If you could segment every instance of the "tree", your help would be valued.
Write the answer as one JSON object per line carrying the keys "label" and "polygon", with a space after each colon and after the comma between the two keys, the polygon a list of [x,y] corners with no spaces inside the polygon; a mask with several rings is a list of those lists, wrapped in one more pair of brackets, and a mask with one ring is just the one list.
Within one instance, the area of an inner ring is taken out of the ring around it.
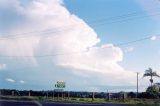
{"label": "tree", "polygon": [[146,91],[147,95],[147,98],[157,98],[158,99],[159,98],[159,94],[160,94],[158,89],[156,89],[156,86],[154,86],[150,87],[152,86],[148,87]]}
{"label": "tree", "polygon": [[150,76],[151,77],[150,79],[151,85],[151,87],[152,89],[153,77],[160,77],[156,72],[152,72],[154,71],[150,68],[148,68],[145,72],[143,76],[144,77]]}

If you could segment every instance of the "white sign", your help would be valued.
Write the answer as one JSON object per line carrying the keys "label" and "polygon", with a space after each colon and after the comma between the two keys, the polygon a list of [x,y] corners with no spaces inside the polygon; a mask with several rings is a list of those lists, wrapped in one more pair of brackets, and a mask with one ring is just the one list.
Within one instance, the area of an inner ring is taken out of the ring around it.
{"label": "white sign", "polygon": [[65,88],[66,86],[64,81],[57,81],[57,85],[56,83],[55,86],[57,88]]}

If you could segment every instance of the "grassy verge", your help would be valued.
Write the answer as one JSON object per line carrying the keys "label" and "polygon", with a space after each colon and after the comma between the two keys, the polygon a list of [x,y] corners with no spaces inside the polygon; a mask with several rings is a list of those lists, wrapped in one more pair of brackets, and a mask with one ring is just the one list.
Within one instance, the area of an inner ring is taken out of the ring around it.
{"label": "grassy verge", "polygon": [[155,104],[153,105],[159,106],[160,104],[160,99],[133,99],[117,100],[113,100],[107,101],[106,99],[100,98],[95,98],[92,102],[92,99],[90,98],[65,98],[61,99],[63,98],[53,98],[49,97],[49,98],[38,96],[40,97],[34,96],[29,96],[31,97],[25,96],[1,96],[0,99],[11,100],[34,100],[44,102],[56,102],[71,103],[87,103],[102,104],[107,104],[105,103],[112,104],[131,104],[135,105],[137,104],[141,104],[147,106],[145,105],[150,105]]}

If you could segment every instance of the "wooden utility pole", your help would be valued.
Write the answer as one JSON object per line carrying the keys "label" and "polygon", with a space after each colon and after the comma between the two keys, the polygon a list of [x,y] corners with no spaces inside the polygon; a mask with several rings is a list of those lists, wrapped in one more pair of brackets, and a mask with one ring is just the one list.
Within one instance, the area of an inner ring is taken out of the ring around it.
{"label": "wooden utility pole", "polygon": [[54,89],[53,91],[53,100],[54,98]]}
{"label": "wooden utility pole", "polygon": [[28,96],[30,97],[31,96],[31,92],[29,90]]}
{"label": "wooden utility pole", "polygon": [[59,99],[59,90],[58,92],[58,101]]}
{"label": "wooden utility pole", "polygon": [[139,89],[138,82],[139,79],[138,78],[139,73],[137,71],[137,89],[136,98],[138,98],[138,87]]}
{"label": "wooden utility pole", "polygon": [[49,94],[48,96],[48,90],[47,93],[46,98],[48,99]]}
{"label": "wooden utility pole", "polygon": [[70,94],[68,90],[68,100],[70,98]]}
{"label": "wooden utility pole", "polygon": [[12,91],[12,96],[15,96],[14,91]]}
{"label": "wooden utility pole", "polygon": [[92,101],[94,101],[94,92],[92,92]]}

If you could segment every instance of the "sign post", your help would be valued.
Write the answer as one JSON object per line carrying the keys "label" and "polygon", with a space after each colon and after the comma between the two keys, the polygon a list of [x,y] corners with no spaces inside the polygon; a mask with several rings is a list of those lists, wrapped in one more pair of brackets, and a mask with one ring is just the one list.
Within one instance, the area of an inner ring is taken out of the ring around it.
{"label": "sign post", "polygon": [[58,92],[58,100],[59,98],[59,92],[61,92],[61,96],[63,100],[63,90],[66,86],[66,83],[63,81],[57,81],[56,85],[55,83],[55,88],[58,88],[54,90]]}

